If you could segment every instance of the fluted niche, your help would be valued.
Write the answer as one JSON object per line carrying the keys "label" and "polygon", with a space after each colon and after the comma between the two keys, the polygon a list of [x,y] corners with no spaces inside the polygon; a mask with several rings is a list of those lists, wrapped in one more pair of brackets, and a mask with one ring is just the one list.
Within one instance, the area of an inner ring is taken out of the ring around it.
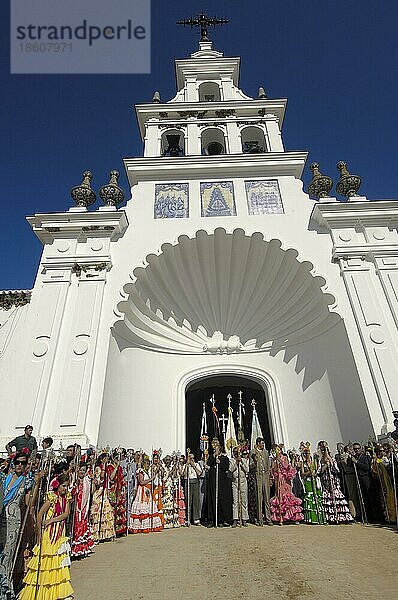
{"label": "fluted niche", "polygon": [[257,232],[249,236],[240,228],[230,233],[219,227],[212,235],[200,229],[192,239],[185,235],[179,236],[177,244],[163,243],[160,254],[149,254],[146,258],[146,266],[134,269],[131,282],[123,286],[124,298],[116,307],[121,318],[114,324],[114,332],[130,346],[182,354],[275,351],[302,343],[320,335],[336,325],[341,317],[330,309],[335,302],[334,296],[324,290],[326,283],[324,277],[312,275],[313,265],[310,261],[300,261],[296,249],[282,249],[281,241],[277,239],[266,241],[261,233]]}

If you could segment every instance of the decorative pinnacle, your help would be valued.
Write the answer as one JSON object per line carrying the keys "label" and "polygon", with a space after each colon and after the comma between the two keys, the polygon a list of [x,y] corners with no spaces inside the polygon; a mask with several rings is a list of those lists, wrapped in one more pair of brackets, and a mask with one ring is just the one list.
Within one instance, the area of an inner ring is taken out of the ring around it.
{"label": "decorative pinnacle", "polygon": [[308,187],[308,193],[313,196],[315,196],[319,199],[320,198],[328,197],[332,188],[333,184],[333,180],[327,175],[323,175],[320,171],[319,164],[314,161],[310,166],[310,170],[312,171],[313,175],[312,179]]}
{"label": "decorative pinnacle", "polygon": [[340,172],[340,179],[336,185],[336,189],[337,193],[347,197],[347,198],[358,195],[357,193],[361,185],[361,178],[356,175],[351,175],[348,170],[346,162],[340,160],[337,164],[337,168]]}
{"label": "decorative pinnacle", "polygon": [[118,182],[119,176],[119,172],[115,170],[110,171],[110,176],[109,183],[101,187],[99,191],[99,195],[106,206],[111,206],[115,207],[121,203],[124,199],[124,194],[123,189],[119,187]]}
{"label": "decorative pinnacle", "polygon": [[260,99],[266,99],[267,97],[264,87],[259,87],[258,90],[258,94],[257,98]]}
{"label": "decorative pinnacle", "polygon": [[155,91],[152,98],[152,102],[155,103],[159,103],[161,102],[161,98],[160,93],[159,91]]}
{"label": "decorative pinnacle", "polygon": [[201,37],[200,41],[205,42],[210,41],[208,35],[208,27],[212,26],[221,25],[229,23],[228,19],[213,17],[208,17],[205,13],[201,13],[196,17],[192,17],[189,19],[185,19],[177,21],[177,24],[193,27],[201,27]]}
{"label": "decorative pinnacle", "polygon": [[87,170],[83,174],[83,180],[81,184],[72,188],[70,193],[73,200],[78,207],[86,208],[91,205],[96,201],[96,195],[91,187],[91,181],[93,177],[92,172]]}

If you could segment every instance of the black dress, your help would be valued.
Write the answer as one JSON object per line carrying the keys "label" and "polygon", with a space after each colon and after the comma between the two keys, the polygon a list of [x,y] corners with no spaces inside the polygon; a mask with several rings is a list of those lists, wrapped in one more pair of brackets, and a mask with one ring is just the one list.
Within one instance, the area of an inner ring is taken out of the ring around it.
{"label": "black dress", "polygon": [[[219,456],[220,461],[218,465],[218,508],[217,521],[218,525],[225,524],[230,524],[232,521],[232,485],[231,480],[227,475],[229,468],[229,459],[224,455]],[[214,456],[210,456],[207,463],[210,468],[207,472],[206,483],[206,492],[204,500],[203,510],[202,514],[204,522],[209,525],[215,525],[216,516],[215,506],[216,508],[216,460]]]}

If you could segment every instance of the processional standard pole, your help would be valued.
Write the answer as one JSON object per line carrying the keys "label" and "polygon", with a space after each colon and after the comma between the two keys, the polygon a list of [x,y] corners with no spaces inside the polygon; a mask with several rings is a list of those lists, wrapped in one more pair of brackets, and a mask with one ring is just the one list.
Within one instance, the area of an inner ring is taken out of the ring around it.
{"label": "processional standard pole", "polygon": [[391,450],[392,470],[393,477],[394,495],[395,509],[396,525],[397,531],[398,529],[398,512],[397,491],[396,469],[395,463],[398,461],[398,456],[396,452],[393,447]]}
{"label": "processional standard pole", "polygon": [[153,511],[154,507],[153,505],[154,485],[154,467],[153,463],[154,453],[153,447],[152,445],[151,454],[151,467],[150,471],[151,485],[151,533],[153,529]]}
{"label": "processional standard pole", "polygon": [[216,437],[221,434],[220,433],[219,418],[218,420],[217,414],[218,410],[215,404],[215,398],[214,393],[210,399],[210,402],[212,405],[213,422],[214,428],[214,437]]}
{"label": "processional standard pole", "polygon": [[356,462],[357,461],[352,460],[352,462],[355,474],[356,481],[361,509],[361,518],[362,524],[368,524],[366,510],[361,487],[357,469]]}
{"label": "processional standard pole", "polygon": [[237,458],[236,457],[237,465],[238,487],[238,505],[239,523],[241,527],[243,523],[242,506],[242,496],[241,491],[240,470],[240,460],[241,458],[240,449],[238,445]]}
{"label": "processional standard pole", "polygon": [[[28,501],[26,507],[26,511],[24,517],[18,536],[17,542],[14,553],[13,558],[11,572],[12,576],[13,576],[23,536],[28,517],[30,513],[35,497],[35,492],[36,488],[41,486],[41,478],[40,483],[35,481],[34,482],[31,489],[30,489]],[[35,459],[36,459],[37,449],[32,451],[29,461],[32,464]],[[43,454],[40,460],[39,472],[41,471],[44,457],[43,458]]]}
{"label": "processional standard pole", "polygon": [[[102,523],[103,511],[105,496],[107,492],[107,467],[108,459],[106,456],[104,467],[104,473],[102,489],[101,503],[100,514],[99,522],[98,537],[100,541]],[[99,484],[101,484],[102,464],[100,467],[100,477]]]}
{"label": "processional standard pole", "polygon": [[186,453],[187,454],[186,461],[186,468],[187,496],[187,525],[189,528],[190,524],[190,501],[189,470],[189,460],[190,448],[187,448]]}
{"label": "processional standard pole", "polygon": [[245,443],[244,426],[243,421],[243,416],[245,413],[244,403],[242,401],[243,392],[239,390],[238,394],[239,398],[238,411],[238,441],[241,446]]}
{"label": "processional standard pole", "polygon": [[203,407],[201,428],[200,443],[200,449],[202,453],[203,457],[203,467],[204,471],[203,482],[203,490],[201,490],[203,494],[203,503],[207,502],[207,472],[208,450],[208,446],[209,440],[207,422],[206,408],[206,404],[207,403],[203,402]]}
{"label": "processional standard pole", "polygon": [[[38,563],[36,580],[35,589],[34,600],[37,600],[37,597],[39,589],[39,579],[41,566],[42,550],[43,525],[43,517],[45,516],[43,513],[40,523],[40,541],[39,546]],[[52,468],[52,464],[53,460],[51,456],[48,467],[47,493],[50,485],[50,476]]]}
{"label": "processional standard pole", "polygon": [[[78,478],[77,475],[77,470],[79,467],[81,456],[81,446],[75,443],[74,448],[74,455],[72,463],[73,467],[72,490],[76,486]],[[74,501],[72,510],[70,514],[70,545],[72,549],[73,538],[74,536],[74,526],[76,510],[76,501]]]}
{"label": "processional standard pole", "polygon": [[219,470],[219,463],[217,462],[218,458],[217,456],[216,458],[216,464],[215,473],[216,477],[215,482],[215,526],[217,529],[218,525],[218,502],[219,488],[218,490],[219,484],[218,480]]}

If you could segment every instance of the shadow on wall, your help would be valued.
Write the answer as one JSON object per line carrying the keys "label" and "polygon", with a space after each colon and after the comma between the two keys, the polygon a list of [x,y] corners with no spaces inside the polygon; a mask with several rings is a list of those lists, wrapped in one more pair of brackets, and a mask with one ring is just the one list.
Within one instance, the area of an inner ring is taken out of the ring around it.
{"label": "shadow on wall", "polygon": [[[315,381],[319,381],[326,375],[328,379],[343,439],[347,441],[357,439],[361,441],[367,440],[369,435],[373,436],[374,432],[362,387],[359,378],[349,341],[344,321],[340,320],[338,324],[322,335],[310,341],[284,350],[283,360],[287,364],[296,358],[295,372],[300,375],[304,370],[302,386],[303,391],[310,387]],[[274,356],[279,352],[276,350],[270,354]]]}

